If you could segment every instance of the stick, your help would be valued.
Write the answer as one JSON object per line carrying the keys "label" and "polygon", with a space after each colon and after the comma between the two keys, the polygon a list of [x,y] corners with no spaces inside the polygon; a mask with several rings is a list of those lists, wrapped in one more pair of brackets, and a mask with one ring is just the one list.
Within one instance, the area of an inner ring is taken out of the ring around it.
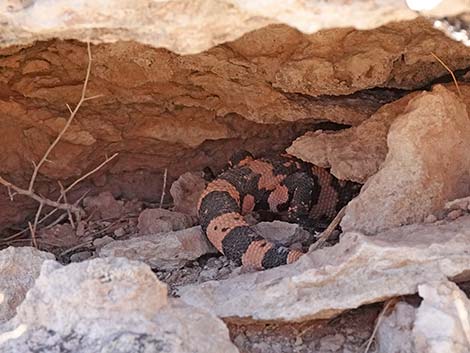
{"label": "stick", "polygon": [[459,97],[462,98],[462,94],[459,87],[458,82],[453,72],[439,57],[435,54],[431,52],[431,54],[451,75],[457,90]]}
{"label": "stick", "polygon": [[61,139],[71,124],[83,102],[90,99],[95,97],[86,98],[85,96],[87,88],[91,70],[92,57],[91,52],[91,47],[89,42],[87,42],[88,64],[85,79],[82,88],[81,98],[73,110],[67,105],[70,111],[70,115],[66,123],[56,138],[49,147],[44,154],[39,163],[33,163],[34,169],[29,183],[28,192],[32,193],[34,186],[35,181],[39,171],[43,164],[47,161],[50,154],[55,147]]}
{"label": "stick", "polygon": [[338,213],[333,220],[328,226],[322,233],[319,237],[317,241],[310,247],[309,251],[314,251],[322,247],[323,247],[324,244],[332,234],[333,232],[344,216],[346,207],[345,205]]}
{"label": "stick", "polygon": [[159,207],[162,208],[165,195],[165,192],[167,180],[167,168],[165,168],[164,172],[163,181],[163,185],[162,192],[161,196],[160,203]]}

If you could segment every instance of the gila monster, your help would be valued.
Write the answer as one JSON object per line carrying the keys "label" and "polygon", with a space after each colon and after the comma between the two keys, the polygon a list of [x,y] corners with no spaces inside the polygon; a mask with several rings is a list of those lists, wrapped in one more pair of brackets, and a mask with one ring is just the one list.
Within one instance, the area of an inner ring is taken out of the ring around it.
{"label": "gila monster", "polygon": [[302,251],[289,249],[281,245],[268,242],[249,225],[243,216],[256,209],[269,210],[274,213],[285,212],[289,222],[294,222],[307,226],[317,223],[325,223],[334,218],[337,212],[357,194],[357,184],[349,181],[341,181],[337,179],[325,169],[304,162],[287,154],[281,154],[274,158],[265,158],[255,159],[249,152],[241,151],[232,157],[229,163],[230,168],[208,184],[201,195],[198,205],[198,216],[204,233],[217,250],[232,260],[254,269],[266,269],[293,262],[303,255]]}

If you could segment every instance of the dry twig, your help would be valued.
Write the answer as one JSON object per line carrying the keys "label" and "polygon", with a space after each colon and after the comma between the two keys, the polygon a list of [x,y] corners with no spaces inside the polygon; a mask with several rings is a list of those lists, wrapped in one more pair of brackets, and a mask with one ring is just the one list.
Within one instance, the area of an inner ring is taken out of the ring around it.
{"label": "dry twig", "polygon": [[442,60],[435,54],[431,52],[431,55],[447,70],[450,74],[453,80],[457,90],[459,97],[462,98],[462,94],[459,87],[458,82],[452,70],[445,64],[443,60]]}
{"label": "dry twig", "polygon": [[[28,188],[24,189],[6,180],[0,176],[0,184],[5,186],[8,190],[9,197],[13,202],[13,197],[18,194],[28,197],[38,202],[39,206],[34,219],[34,223],[29,222],[29,227],[9,237],[10,240],[22,234],[29,229],[31,233],[33,243],[37,247],[36,234],[37,226],[52,215],[58,210],[66,211],[72,226],[74,226],[73,213],[79,222],[83,211],[79,204],[82,198],[73,204],[68,203],[66,193],[79,183],[100,169],[106,164],[117,156],[117,152],[112,157],[107,157],[104,162],[89,172],[79,178],[65,189],[59,181],[60,191],[60,195],[56,201],[50,199],[36,193],[34,190],[35,183],[39,172],[45,162],[50,162],[49,157],[52,151],[63,137],[73,121],[83,103],[87,101],[100,97],[101,95],[86,97],[87,89],[91,71],[92,57],[90,43],[87,43],[88,63],[85,77],[82,88],[80,99],[76,106],[72,109],[67,103],[66,105],[70,113],[69,117],[58,135],[48,148],[38,163],[33,162],[34,168],[29,183]],[[44,206],[49,206],[53,208],[47,215],[40,219],[41,214]]]}
{"label": "dry twig", "polygon": [[163,178],[163,184],[161,197],[159,207],[162,208],[165,195],[165,191],[167,182],[167,168],[165,168]]}
{"label": "dry twig", "polygon": [[338,213],[333,220],[328,226],[321,234],[316,242],[310,247],[309,251],[314,251],[318,249],[323,247],[325,243],[332,234],[344,216],[346,207],[345,205]]}

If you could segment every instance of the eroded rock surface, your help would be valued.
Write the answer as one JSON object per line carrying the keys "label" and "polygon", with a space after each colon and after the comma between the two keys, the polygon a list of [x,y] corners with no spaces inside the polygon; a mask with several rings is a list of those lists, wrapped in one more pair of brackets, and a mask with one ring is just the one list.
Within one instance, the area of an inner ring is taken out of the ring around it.
{"label": "eroded rock surface", "polygon": [[161,270],[170,270],[182,267],[188,262],[208,253],[217,252],[203,235],[200,226],[190,228],[177,231],[135,237],[128,240],[114,241],[103,246],[99,251],[99,255],[103,257],[125,257],[131,260],[143,261],[152,267]]}
{"label": "eroded rock surface", "polygon": [[[260,2],[248,2],[236,0],[218,0],[182,2],[141,0],[137,1],[108,1],[104,3],[83,0],[72,3],[65,0],[57,0],[52,4],[45,0],[2,0],[0,4],[3,45],[31,43],[36,40],[46,40],[52,38],[90,40],[97,42],[137,41],[159,47],[165,47],[177,52],[186,54],[199,52],[220,43],[233,40],[250,31],[275,23],[286,23],[304,32],[310,33],[327,28],[340,27],[373,28],[391,21],[409,20],[415,18],[418,14],[407,7],[405,2],[383,1],[379,3],[372,1],[353,2],[340,0],[330,2],[314,1],[306,2],[298,0],[286,3],[281,0],[272,0]],[[447,1],[426,14],[444,16],[457,13],[465,9],[465,1]]]}
{"label": "eroded rock surface", "polygon": [[449,352],[464,353],[469,351],[470,347],[470,301],[464,292],[458,288],[456,284],[448,281],[436,282],[426,283],[419,286],[419,295],[424,299],[416,313],[416,318],[413,329],[413,333],[416,352],[428,353]]}
{"label": "eroded rock surface", "polygon": [[433,88],[432,92],[424,92],[410,100],[403,113],[391,124],[387,139],[388,153],[379,171],[369,179],[362,189],[360,195],[350,202],[341,223],[343,230],[359,230],[367,234],[373,234],[391,227],[423,221],[426,216],[443,208],[447,201],[470,195],[470,127],[467,109],[463,101],[445,87],[438,85]]}
{"label": "eroded rock surface", "polygon": [[46,262],[34,287],[29,291],[25,300],[18,309],[18,314],[11,320],[0,327],[0,342],[2,352],[55,351],[58,346],[62,350],[77,352],[160,352],[239,352],[229,340],[227,328],[220,320],[204,311],[193,308],[180,302],[172,301],[168,302],[165,285],[157,280],[148,265],[117,258],[113,259],[97,259],[63,267],[52,261]]}
{"label": "eroded rock surface", "polygon": [[14,316],[17,307],[23,300],[27,292],[34,284],[35,279],[39,276],[41,266],[44,261],[54,259],[54,255],[41,251],[31,247],[9,247],[0,252],[0,324]]}
{"label": "eroded rock surface", "polygon": [[211,310],[219,316],[228,319],[241,319],[298,321],[317,318],[329,318],[347,309],[355,308],[364,304],[382,301],[390,297],[416,293],[420,284],[428,281],[454,277],[470,270],[470,216],[464,216],[452,222],[448,222],[438,225],[411,225],[390,230],[373,237],[368,237],[356,232],[346,233],[336,246],[315,251],[303,256],[297,263],[267,271],[243,275],[227,280],[183,287],[179,292],[183,300],[193,305]]}

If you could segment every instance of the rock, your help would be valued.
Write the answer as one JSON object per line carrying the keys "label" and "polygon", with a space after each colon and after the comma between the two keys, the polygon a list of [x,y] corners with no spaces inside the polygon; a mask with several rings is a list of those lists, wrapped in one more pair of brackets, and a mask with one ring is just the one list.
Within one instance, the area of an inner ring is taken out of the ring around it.
{"label": "rock", "polygon": [[342,347],[346,340],[344,336],[340,334],[334,334],[336,335],[332,335],[326,336],[320,339],[320,351],[323,352],[323,351],[328,352],[335,352],[339,350]]}
{"label": "rock", "polygon": [[441,225],[429,224],[410,225],[389,230],[372,237],[356,232],[345,233],[337,245],[306,254],[293,264],[261,272],[244,274],[226,280],[186,286],[179,289],[179,294],[184,301],[195,306],[211,310],[218,316],[227,319],[238,319],[296,321],[330,318],[346,310],[368,303],[380,302],[391,297],[416,293],[419,284],[432,280],[455,277],[464,274],[470,270],[470,216],[464,216],[452,222],[445,222]]}
{"label": "rock", "polygon": [[416,318],[413,329],[413,333],[416,352],[423,353],[454,352],[459,353],[469,352],[470,342],[470,301],[467,297],[464,292],[459,289],[455,283],[444,280],[430,282],[419,286],[419,295],[424,299],[416,312]]}
{"label": "rock", "polygon": [[431,92],[424,92],[410,100],[404,113],[395,119],[390,128],[387,139],[389,151],[381,169],[369,179],[362,189],[360,195],[350,202],[346,209],[341,225],[344,231],[358,230],[367,234],[374,234],[380,231],[400,225],[423,221],[426,216],[442,209],[447,201],[470,195],[470,153],[470,126],[466,106],[457,96],[441,85],[436,85]]}
{"label": "rock", "polygon": [[52,244],[56,247],[70,248],[84,241],[77,235],[78,227],[75,229],[68,223],[63,224],[58,224],[49,228],[45,227],[39,230],[38,234],[43,241],[48,244]]}
{"label": "rock", "polygon": [[147,265],[121,258],[97,259],[63,267],[55,262],[49,261],[45,263],[35,285],[28,293],[27,297],[12,320],[0,326],[0,338],[3,353],[24,353],[34,351],[56,351],[57,346],[62,351],[85,353],[96,352],[116,352],[120,353],[143,352],[227,352],[234,353],[238,351],[229,340],[228,331],[221,321],[205,312],[191,307],[177,301],[167,301],[166,285],[158,281]]}
{"label": "rock", "polygon": [[363,183],[378,171],[384,161],[388,151],[387,144],[387,137],[390,126],[397,117],[404,112],[410,101],[419,93],[411,93],[389,104],[384,105],[368,119],[358,126],[336,132],[320,131],[308,132],[294,141],[287,152],[305,161],[326,168],[330,168],[331,173],[341,180],[350,180]]}
{"label": "rock", "polygon": [[431,214],[432,215],[428,215],[424,220],[425,223],[433,223],[437,221],[439,219],[436,216]]}
{"label": "rock", "polygon": [[14,316],[17,307],[23,300],[27,292],[33,285],[35,280],[39,275],[41,266],[44,261],[54,259],[54,255],[36,249],[31,247],[9,247],[0,251],[0,271],[1,275],[0,286],[0,324]]}
{"label": "rock", "polygon": [[447,209],[454,210],[459,209],[464,211],[468,211],[470,206],[470,196],[462,198],[461,198],[447,202],[445,205],[446,210]]}
{"label": "rock", "polygon": [[203,177],[203,173],[188,172],[183,174],[171,185],[170,192],[173,199],[174,206],[174,210],[194,217],[197,217],[197,205],[200,196],[205,187],[206,183]]}
{"label": "rock", "polygon": [[104,257],[125,257],[131,260],[136,260],[144,262],[153,268],[161,270],[169,270],[179,268],[183,266],[189,261],[194,260],[205,254],[216,252],[215,248],[213,248],[202,233],[201,228],[199,226],[178,231],[136,237],[126,240],[115,241],[105,245],[99,251],[99,256]]}
{"label": "rock", "polygon": [[124,202],[116,200],[111,192],[107,191],[99,194],[100,195],[87,197],[83,200],[83,204],[86,210],[89,215],[93,214],[93,219],[114,219],[118,218],[122,215],[123,211]]}
{"label": "rock", "polygon": [[105,237],[97,238],[93,241],[93,246],[98,249],[109,243],[113,242],[115,240],[111,237],[109,236],[103,236]]}
{"label": "rock", "polygon": [[291,245],[295,243],[302,243],[307,241],[312,238],[309,232],[303,229],[300,225],[294,223],[290,223],[276,220],[272,222],[261,222],[254,225],[253,228],[259,232],[264,238],[272,242],[282,244],[287,246]]}
{"label": "rock", "polygon": [[[392,1],[377,3],[370,0],[361,2],[338,1],[331,3],[315,1],[307,4],[300,0],[292,1],[288,4],[278,0],[250,3],[234,0],[219,2],[215,0],[206,1],[198,0],[184,5],[169,3],[152,3],[147,0],[134,1],[130,3],[113,0],[105,4],[81,1],[74,5],[64,0],[56,0],[52,6],[45,0],[28,1],[7,0],[0,3],[2,30],[4,34],[4,46],[16,44],[27,44],[37,41],[45,41],[53,38],[87,40],[92,37],[95,42],[137,41],[159,47],[164,47],[183,54],[193,54],[227,41],[232,41],[246,33],[271,24],[286,23],[303,32],[310,33],[326,28],[339,27],[373,28],[391,21],[409,20],[417,17],[419,13],[411,10],[405,3]],[[461,12],[466,9],[464,1],[446,0],[445,4],[421,13],[440,17]],[[158,24],[152,19],[159,19]]]}
{"label": "rock", "polygon": [[447,214],[447,219],[450,220],[454,220],[462,216],[465,213],[460,209],[456,209],[451,211]]}
{"label": "rock", "polygon": [[381,323],[378,327],[376,335],[377,348],[377,352],[384,353],[415,353],[412,332],[416,314],[416,309],[412,306],[404,302],[398,302],[395,306],[390,315],[384,317]]}
{"label": "rock", "polygon": [[73,262],[80,262],[88,259],[94,254],[90,251],[83,251],[72,254],[70,257],[70,261]]}
{"label": "rock", "polygon": [[169,211],[164,209],[159,208],[157,209],[147,209],[141,212],[138,219],[138,225],[139,233],[144,235],[168,232],[184,229],[191,227],[194,223],[191,217],[182,213]]}

